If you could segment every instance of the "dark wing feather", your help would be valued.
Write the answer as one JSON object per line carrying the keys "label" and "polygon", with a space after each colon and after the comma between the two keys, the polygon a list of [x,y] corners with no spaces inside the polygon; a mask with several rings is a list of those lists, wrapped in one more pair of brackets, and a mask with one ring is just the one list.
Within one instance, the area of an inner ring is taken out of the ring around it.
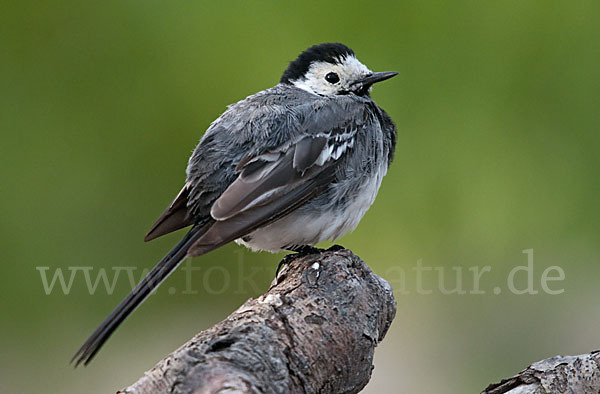
{"label": "dark wing feather", "polygon": [[318,137],[310,137],[304,138],[297,143],[295,149],[293,161],[293,167],[298,171],[303,172],[313,165],[314,165],[321,154],[327,142],[327,138],[322,136]]}
{"label": "dark wing feather", "polygon": [[237,178],[221,195],[214,203],[211,210],[211,216],[218,221],[226,220],[257,205],[264,205],[274,200],[280,195],[293,189],[296,183],[310,181],[310,175],[304,173],[316,163],[326,144],[327,140],[323,137],[314,138],[307,135],[296,144],[289,147],[287,151],[281,152],[272,152],[261,155],[247,162]]}
{"label": "dark wing feather", "polygon": [[170,205],[157,220],[153,225],[143,240],[148,241],[188,226],[194,224],[193,218],[189,214],[187,206],[189,191],[186,184],[179,193]]}

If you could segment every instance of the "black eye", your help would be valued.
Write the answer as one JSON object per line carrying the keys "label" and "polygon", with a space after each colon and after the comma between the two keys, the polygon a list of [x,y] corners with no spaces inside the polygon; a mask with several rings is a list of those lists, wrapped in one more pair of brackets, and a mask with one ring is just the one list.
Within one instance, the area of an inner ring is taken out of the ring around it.
{"label": "black eye", "polygon": [[332,71],[325,76],[325,80],[330,83],[333,84],[337,83],[340,80],[338,75]]}

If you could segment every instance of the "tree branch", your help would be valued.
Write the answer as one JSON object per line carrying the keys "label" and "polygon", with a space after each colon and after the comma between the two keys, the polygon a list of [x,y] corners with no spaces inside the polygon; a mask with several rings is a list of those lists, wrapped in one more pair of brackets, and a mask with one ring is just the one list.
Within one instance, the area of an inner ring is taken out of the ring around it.
{"label": "tree branch", "polygon": [[291,259],[265,294],[257,299],[250,299],[224,320],[199,334],[161,361],[136,382],[120,393],[188,393],[255,392],[357,393],[366,385],[371,375],[374,348],[384,337],[395,315],[396,305],[390,285],[372,272],[366,264],[348,250],[332,249],[320,253]]}
{"label": "tree branch", "polygon": [[499,383],[489,385],[481,394],[525,394],[582,393],[600,393],[600,351],[595,351],[590,353],[577,356],[557,356],[534,363],[518,374],[508,379],[504,379]]}

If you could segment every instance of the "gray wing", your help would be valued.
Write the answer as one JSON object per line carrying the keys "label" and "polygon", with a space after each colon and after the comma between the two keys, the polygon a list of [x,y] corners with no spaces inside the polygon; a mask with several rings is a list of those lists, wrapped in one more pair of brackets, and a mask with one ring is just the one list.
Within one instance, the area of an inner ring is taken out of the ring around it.
{"label": "gray wing", "polygon": [[180,194],[153,227],[146,239],[152,238],[196,222],[213,222],[206,234],[190,248],[189,255],[199,255],[240,237],[281,217],[322,193],[335,178],[341,157],[353,147],[354,137],[374,116],[363,103],[350,99],[302,98],[302,103],[290,106],[287,99],[284,103],[274,103],[271,96],[265,95],[262,103],[259,97],[252,100],[247,99],[231,107],[209,129],[192,156],[188,169],[188,181]]}
{"label": "gray wing", "polygon": [[266,153],[248,160],[242,167],[238,177],[213,204],[210,213],[215,220],[224,221],[251,209],[255,207],[268,204],[297,187],[299,183],[310,181],[312,177],[323,171],[326,167],[316,168],[309,173],[305,172],[315,165],[327,141],[324,137],[316,137],[306,136],[294,145],[284,150]]}
{"label": "gray wing", "polygon": [[[283,152],[265,154],[251,160],[241,171],[238,177],[212,205],[211,215],[215,221],[208,231],[190,248],[187,255],[194,256],[200,255],[245,235],[284,216],[323,192],[334,179],[336,163],[331,161],[318,166],[317,161],[322,152],[323,140],[319,138],[307,137]],[[300,164],[308,166],[303,168]]]}

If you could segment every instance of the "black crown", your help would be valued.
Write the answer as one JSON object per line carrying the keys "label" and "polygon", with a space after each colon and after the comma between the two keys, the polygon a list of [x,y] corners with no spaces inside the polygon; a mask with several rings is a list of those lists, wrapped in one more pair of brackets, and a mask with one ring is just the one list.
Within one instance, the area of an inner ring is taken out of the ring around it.
{"label": "black crown", "polygon": [[324,43],[322,44],[314,45],[303,52],[293,61],[289,65],[281,77],[280,82],[290,84],[291,82],[300,78],[308,71],[310,64],[316,61],[321,61],[334,64],[339,63],[345,58],[349,56],[354,56],[353,50],[340,43]]}

